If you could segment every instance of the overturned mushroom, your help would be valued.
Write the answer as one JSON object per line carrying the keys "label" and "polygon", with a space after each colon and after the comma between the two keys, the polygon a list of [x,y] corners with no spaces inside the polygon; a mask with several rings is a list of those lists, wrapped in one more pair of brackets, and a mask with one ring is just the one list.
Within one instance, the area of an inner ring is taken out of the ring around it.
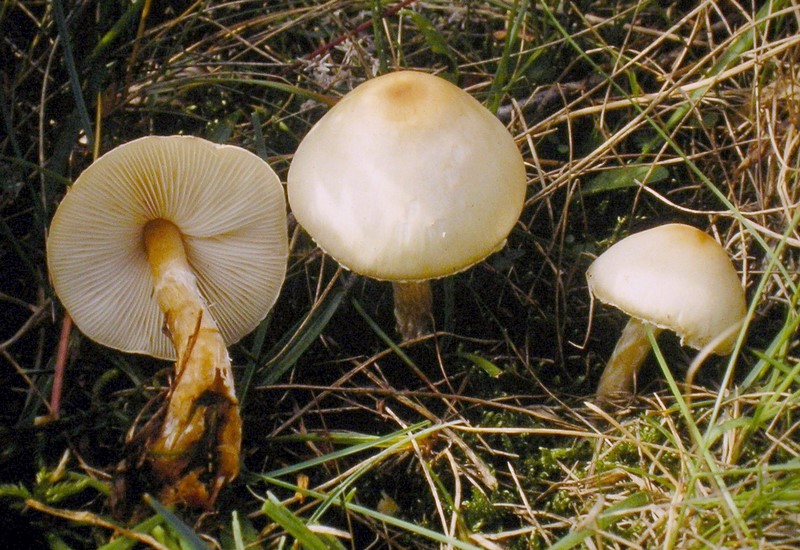
{"label": "overturned mushroom", "polygon": [[746,312],[745,295],[739,278],[726,252],[715,240],[696,228],[680,224],[667,224],[629,236],[612,246],[592,263],[586,274],[590,292],[602,302],[616,307],[631,316],[603,372],[596,394],[601,401],[630,393],[636,374],[651,349],[646,330],[649,324],[656,335],[662,330],[673,330],[685,344],[699,350],[720,336],[713,352],[719,354],[731,353]]}
{"label": "overturned mushroom", "polygon": [[[55,291],[81,332],[99,343],[120,350],[176,361],[174,379],[160,429],[148,443],[148,458],[155,472],[168,489],[193,495],[191,499],[204,506],[212,503],[220,487],[238,475],[241,425],[230,360],[226,347],[254,329],[274,305],[285,275],[287,252],[285,201],[279,179],[264,161],[241,148],[214,144],[196,137],[145,137],[120,146],[101,157],[80,175],[57,209],[47,240],[47,263]],[[214,464],[208,484],[201,479],[202,466],[196,462],[206,459],[198,447],[204,437],[213,441]]]}
{"label": "overturned mushroom", "polygon": [[319,121],[303,139],[294,156],[288,175],[288,197],[294,215],[319,246],[344,266],[362,275],[394,282],[395,310],[398,329],[404,338],[416,337],[427,330],[431,313],[430,279],[447,276],[469,268],[503,246],[521,212],[526,192],[526,175],[523,159],[511,135],[495,116],[467,93],[443,79],[421,72],[401,71],[371,79],[352,90]]}

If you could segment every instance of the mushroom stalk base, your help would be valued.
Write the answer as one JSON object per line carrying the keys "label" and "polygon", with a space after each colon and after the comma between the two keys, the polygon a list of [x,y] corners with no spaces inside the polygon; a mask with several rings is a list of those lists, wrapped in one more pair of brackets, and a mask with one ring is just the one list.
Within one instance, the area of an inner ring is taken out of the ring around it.
{"label": "mushroom stalk base", "polygon": [[432,292],[429,280],[419,282],[393,282],[394,302],[394,311],[398,331],[401,335],[403,340],[409,340],[424,335],[430,328],[432,316]]}
{"label": "mushroom stalk base", "polygon": [[[158,435],[148,442],[148,459],[157,476],[165,483],[163,498],[168,501],[184,503],[193,506],[210,507],[220,488],[238,475],[241,440],[241,425],[230,360],[225,343],[212,316],[206,308],[187,258],[181,234],[175,225],[165,220],[154,220],[145,227],[144,237],[147,256],[154,279],[155,296],[165,316],[165,324],[176,350],[175,378],[171,388],[166,409]],[[210,471],[212,481],[208,487],[201,478]],[[205,456],[210,449],[211,461]]]}
{"label": "mushroom stalk base", "polygon": [[[597,397],[599,401],[604,402],[610,401],[617,397],[625,397],[631,393],[636,375],[645,359],[651,350],[651,346],[647,334],[647,324],[632,317],[626,325],[602,374],[597,391]],[[660,333],[661,329],[651,326],[651,329],[656,337]]]}

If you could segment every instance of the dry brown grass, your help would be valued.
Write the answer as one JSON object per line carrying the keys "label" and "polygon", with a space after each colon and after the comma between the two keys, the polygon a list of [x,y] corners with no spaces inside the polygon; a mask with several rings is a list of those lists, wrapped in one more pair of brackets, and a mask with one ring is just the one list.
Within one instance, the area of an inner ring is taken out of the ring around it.
{"label": "dry brown grass", "polygon": [[[296,145],[325,110],[355,85],[385,68],[415,68],[448,77],[493,108],[517,139],[529,169],[529,194],[524,213],[504,250],[470,271],[436,286],[437,332],[418,341],[395,345],[388,287],[342,272],[293,222],[290,226],[292,256],[284,293],[267,323],[234,350],[245,425],[245,476],[223,496],[215,515],[178,511],[194,532],[216,547],[236,547],[231,534],[240,526],[242,544],[287,548],[292,537],[348,547],[621,548],[796,547],[800,507],[797,420],[797,366],[798,158],[800,7],[793,1],[772,2],[773,12],[736,2],[543,3],[519,2],[244,2],[184,3],[178,10],[156,2],[140,13],[128,4],[65,4],[79,83],[98,151],[88,142],[51,3],[15,2],[0,7],[3,133],[0,137],[2,209],[0,351],[3,357],[0,482],[27,487],[24,498],[7,489],[5,530],[44,545],[44,537],[59,537],[75,547],[98,545],[123,530],[108,518],[107,492],[126,434],[145,404],[159,399],[165,378],[150,361],[105,350],[73,333],[61,421],[37,426],[34,419],[47,413],[61,312],[49,289],[43,254],[47,223],[65,187],[98,154],[138,136],[187,132],[255,150],[284,177]],[[734,358],[705,360],[689,401],[665,381],[670,370],[679,382],[694,356],[668,337],[643,372],[636,399],[621,410],[604,411],[591,404],[593,387],[625,319],[607,307],[590,308],[583,272],[595,255],[627,233],[668,221],[687,222],[713,234],[732,254],[751,303],[747,331]],[[287,535],[287,524],[268,514],[268,491],[307,529]],[[176,549],[177,527],[145,507],[139,519],[162,524],[162,546]],[[152,545],[153,525],[140,542]]]}

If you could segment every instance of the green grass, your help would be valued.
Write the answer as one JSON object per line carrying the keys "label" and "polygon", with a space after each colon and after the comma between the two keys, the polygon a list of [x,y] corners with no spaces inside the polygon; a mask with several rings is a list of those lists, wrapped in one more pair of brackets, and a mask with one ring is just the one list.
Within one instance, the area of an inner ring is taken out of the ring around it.
{"label": "green grass", "polygon": [[[798,5],[790,0],[750,4],[727,2],[380,2],[254,1],[182,4],[180,12],[159,2],[56,2],[6,2],[0,5],[0,439],[0,539],[21,538],[33,548],[543,548],[702,548],[735,547],[792,548],[800,545],[800,362],[797,355],[799,213]],[[163,506],[151,481],[123,462],[135,453],[127,441],[162,403],[171,365],[102,348],[73,330],[60,418],[46,423],[63,310],[49,285],[44,244],[49,221],[68,185],[99,154],[139,136],[184,133],[245,147],[269,161],[284,181],[293,151],[311,126],[345,93],[367,78],[399,68],[423,69],[453,81],[497,114],[517,140],[528,167],[529,191],[525,209],[505,248],[465,273],[434,283],[437,332],[413,344],[400,344],[394,334],[390,286],[341,271],[290,218],[291,255],[286,283],[275,309],[256,331],[231,349],[244,422],[243,473],[220,497],[213,513]],[[748,291],[748,321],[731,358],[699,355],[666,334],[659,338],[640,378],[635,400],[606,411],[592,404],[592,392],[626,318],[608,306],[590,304],[583,273],[595,255],[631,232],[678,220],[713,234],[729,251]],[[128,497],[115,503],[124,482]],[[683,384],[689,370],[695,385]]]}

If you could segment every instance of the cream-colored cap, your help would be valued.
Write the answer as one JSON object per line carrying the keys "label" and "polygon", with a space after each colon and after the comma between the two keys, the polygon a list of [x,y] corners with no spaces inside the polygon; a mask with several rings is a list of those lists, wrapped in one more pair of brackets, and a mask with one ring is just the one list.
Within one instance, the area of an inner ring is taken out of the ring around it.
{"label": "cream-colored cap", "polygon": [[288,195],[291,208],[298,221],[322,249],[350,270],[378,279],[398,281],[418,281],[445,276],[466,269],[502,246],[521,213],[527,188],[524,161],[512,137],[499,120],[470,95],[442,78],[419,72],[400,71],[369,80],[352,90],[311,129],[297,149],[288,174]]}
{"label": "cream-colored cap", "polygon": [[[742,322],[746,314],[746,302],[742,285],[727,253],[714,239],[696,228],[681,224],[667,224],[629,236],[612,246],[592,263],[586,274],[590,291],[601,301],[616,307],[631,316],[661,328],[674,331],[685,344],[700,349],[725,331]],[[716,347],[715,353],[729,354],[737,338],[735,331]]]}
{"label": "cream-colored cap", "polygon": [[51,224],[47,245],[47,262],[54,290],[80,330],[93,340],[115,349],[167,359],[175,359],[174,345],[161,329],[165,318],[154,297],[152,276],[146,257],[142,232],[146,222],[159,218],[171,221],[180,229],[190,264],[197,278],[198,287],[227,344],[233,343],[254,329],[274,304],[284,279],[288,252],[285,203],[282,185],[273,170],[261,158],[238,147],[215,144],[199,138],[182,136],[159,137],[151,136],[124,144],[102,156],[80,175],[59,206]]}

